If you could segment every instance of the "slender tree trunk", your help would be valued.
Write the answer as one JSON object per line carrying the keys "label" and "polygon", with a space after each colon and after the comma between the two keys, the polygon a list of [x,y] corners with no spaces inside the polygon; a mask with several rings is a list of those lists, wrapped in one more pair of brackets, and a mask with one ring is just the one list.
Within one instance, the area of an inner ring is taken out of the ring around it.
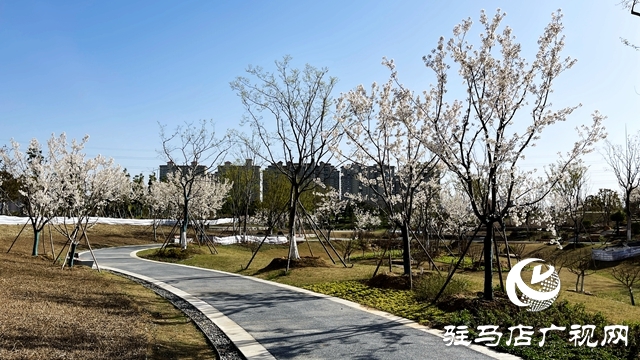
{"label": "slender tree trunk", "polygon": [[[492,245],[494,229],[494,222],[492,221],[487,223],[486,224],[486,234],[484,240],[484,261],[485,265],[484,284],[484,300],[494,300],[493,292],[492,277],[493,249]],[[473,238],[469,240],[473,242]]]}
{"label": "slender tree trunk", "polygon": [[34,240],[32,252],[32,256],[38,256],[38,248],[40,240],[41,231],[38,229],[37,229],[35,223],[33,226],[34,238]]}
{"label": "slender tree trunk", "polygon": [[583,270],[581,278],[581,282],[580,293],[584,293],[584,288],[585,274]]}
{"label": "slender tree trunk", "polygon": [[154,242],[157,242],[157,226],[158,226],[154,215],[153,223],[152,224],[153,232]]}
{"label": "slender tree trunk", "polygon": [[581,275],[579,272],[577,275],[576,285],[575,286],[575,291],[578,292],[579,292],[579,287]]}
{"label": "slender tree trunk", "polygon": [[629,286],[628,288],[630,297],[631,305],[634,306],[635,306],[635,304],[633,292],[632,286]]}
{"label": "slender tree trunk", "polygon": [[187,231],[189,218],[188,215],[188,198],[185,194],[184,209],[184,215],[182,227],[181,226],[180,243],[181,247],[183,250],[187,248]]}
{"label": "slender tree trunk", "polygon": [[289,238],[290,242],[289,251],[289,260],[293,259],[294,260],[300,259],[300,258],[296,241],[296,233],[295,229],[297,213],[297,203],[299,199],[299,195],[297,193],[298,187],[292,187],[292,192],[290,198],[289,223],[288,222],[289,230]]}
{"label": "slender tree trunk", "polygon": [[69,254],[68,253],[69,258],[67,263],[69,268],[72,268],[74,264],[75,256],[77,245],[78,244],[74,241],[72,241],[71,244]]}
{"label": "slender tree trunk", "polygon": [[247,230],[248,212],[248,203],[245,207],[244,221],[243,228],[244,241],[247,241]]}
{"label": "slender tree trunk", "polygon": [[400,226],[401,234],[402,238],[403,252],[403,271],[404,275],[411,275],[411,267],[410,244],[410,240],[408,228],[408,224],[404,221]]}
{"label": "slender tree trunk", "polygon": [[630,199],[631,193],[630,190],[627,194],[625,201],[625,211],[627,216],[627,220],[626,233],[627,231],[626,241],[629,242],[631,241],[631,231],[632,217]]}

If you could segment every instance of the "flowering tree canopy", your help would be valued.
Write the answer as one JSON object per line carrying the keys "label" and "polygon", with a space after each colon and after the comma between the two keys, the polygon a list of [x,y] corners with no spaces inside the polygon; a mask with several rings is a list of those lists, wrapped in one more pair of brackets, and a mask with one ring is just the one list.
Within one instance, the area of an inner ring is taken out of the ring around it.
{"label": "flowering tree canopy", "polygon": [[[441,38],[432,53],[424,58],[425,64],[435,75],[437,83],[424,93],[418,103],[424,114],[424,128],[432,129],[425,138],[420,130],[414,135],[434,152],[461,184],[470,201],[471,208],[478,219],[486,226],[485,249],[485,276],[484,297],[492,300],[492,244],[494,223],[501,221],[516,204],[514,189],[517,184],[527,179],[529,174],[518,174],[518,165],[524,158],[526,149],[533,146],[547,127],[565,120],[580,105],[556,109],[552,108],[551,97],[554,80],[563,72],[574,66],[575,60],[561,56],[564,44],[561,12],[553,13],[551,20],[538,40],[538,49],[533,62],[528,62],[521,54],[521,45],[517,43],[511,29],[507,25],[500,30],[505,14],[499,11],[491,19],[482,11],[479,21],[482,29],[477,48],[470,42],[471,18],[453,28],[453,37],[448,40]],[[596,111],[592,116],[592,125],[578,128],[578,139],[568,153],[560,156],[563,169],[585,153],[592,151],[595,143],[606,136],[602,124],[604,117]],[[456,65],[466,93],[466,99],[448,102],[446,96],[449,86],[449,60]],[[545,183],[546,194],[558,180],[549,178]],[[396,74],[393,62],[387,61],[394,78]]]}
{"label": "flowering tree canopy", "polygon": [[421,107],[410,91],[394,86],[392,79],[381,87],[374,83],[368,93],[362,85],[342,95],[338,101],[337,112],[340,127],[337,131],[343,132],[347,140],[347,151],[337,147],[333,149],[360,168],[359,179],[371,195],[362,200],[378,204],[382,212],[400,228],[403,240],[403,258],[405,274],[410,275],[410,226],[414,212],[416,202],[427,202],[423,195],[429,193],[421,189],[429,184],[436,184],[439,180],[438,160],[421,141],[411,135],[427,137],[432,128],[419,126],[426,120]]}
{"label": "flowering tree canopy", "polygon": [[2,158],[6,170],[19,182],[19,193],[23,196],[25,208],[34,232],[34,244],[32,253],[33,257],[38,255],[38,245],[41,231],[50,220],[59,205],[59,199],[54,196],[52,189],[58,185],[49,157],[53,154],[50,150],[47,156],[43,155],[41,144],[34,138],[30,143],[25,154],[20,149],[20,145],[15,140],[11,141],[12,147],[10,153],[2,153]]}
{"label": "flowering tree canopy", "polygon": [[87,159],[83,151],[85,145],[88,140],[88,136],[84,137],[80,143],[73,139],[69,145],[64,132],[59,138],[52,137],[48,142],[50,162],[57,186],[51,189],[51,196],[59,200],[59,208],[63,216],[61,221],[54,224],[56,229],[69,240],[72,244],[77,245],[89,226],[89,218],[100,214],[101,210],[110,202],[128,196],[130,189],[129,181],[122,169],[119,165],[114,164],[113,159],[99,155],[94,158]]}
{"label": "flowering tree canopy", "polygon": [[160,136],[162,143],[162,153],[168,161],[168,172],[176,174],[174,179],[179,186],[177,190],[182,198],[182,209],[183,219],[180,238],[181,247],[185,249],[187,245],[186,238],[186,233],[189,222],[189,209],[190,201],[194,193],[194,183],[223,158],[227,150],[227,137],[220,139],[216,137],[213,123],[202,120],[198,125],[186,122],[184,127],[178,126],[172,134],[167,133],[165,127],[161,126]]}

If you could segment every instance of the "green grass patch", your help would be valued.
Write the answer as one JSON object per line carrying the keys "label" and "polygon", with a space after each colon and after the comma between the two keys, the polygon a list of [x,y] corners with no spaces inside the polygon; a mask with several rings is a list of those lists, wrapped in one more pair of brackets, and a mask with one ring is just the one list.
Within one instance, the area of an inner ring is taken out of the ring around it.
{"label": "green grass patch", "polygon": [[371,287],[367,285],[362,281],[353,281],[348,281],[332,282],[303,286],[303,288],[316,292],[341,298],[348,300],[373,308],[384,311],[427,325],[439,324],[446,321],[448,314],[441,310],[424,302],[418,301],[414,292],[409,290],[383,289]]}
{"label": "green grass patch", "polygon": [[[443,255],[438,257],[434,259],[435,261],[447,264],[452,264],[450,263],[456,264],[459,258],[457,257],[447,255]],[[463,268],[467,268],[472,266],[472,262],[470,258],[465,256],[463,260],[460,265]]]}

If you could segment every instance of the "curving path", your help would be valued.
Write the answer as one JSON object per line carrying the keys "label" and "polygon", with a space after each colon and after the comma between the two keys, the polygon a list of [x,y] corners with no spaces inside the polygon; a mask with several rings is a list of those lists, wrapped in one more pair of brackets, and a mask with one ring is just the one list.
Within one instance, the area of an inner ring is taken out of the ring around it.
{"label": "curving path", "polygon": [[[426,328],[408,320],[378,311],[373,311],[351,302],[264,280],[219,271],[203,269],[182,265],[163,263],[137,258],[134,253],[154,246],[150,245],[102,249],[94,251],[100,267],[132,276],[155,284],[189,301],[221,328],[248,359],[469,359],[517,359],[510,355],[494,353],[483,347],[445,346],[439,331]],[[87,260],[91,255],[84,253],[80,257]]]}

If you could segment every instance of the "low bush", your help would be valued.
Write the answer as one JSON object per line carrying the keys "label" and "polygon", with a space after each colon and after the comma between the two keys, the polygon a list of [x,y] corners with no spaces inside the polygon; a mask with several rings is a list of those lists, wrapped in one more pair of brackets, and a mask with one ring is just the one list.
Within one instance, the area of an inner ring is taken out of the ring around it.
{"label": "low bush", "polygon": [[167,247],[163,249],[158,249],[155,253],[148,255],[147,258],[159,260],[164,261],[178,261],[187,259],[191,257],[202,253],[201,249],[194,247],[189,247],[184,250],[178,247]]}
{"label": "low bush", "polygon": [[[416,298],[420,301],[433,301],[446,281],[446,277],[437,275],[433,275],[424,277],[417,281],[414,286],[414,290],[416,294]],[[446,300],[450,298],[454,295],[467,293],[471,284],[467,280],[454,276],[446,287],[439,300],[440,301]]]}

